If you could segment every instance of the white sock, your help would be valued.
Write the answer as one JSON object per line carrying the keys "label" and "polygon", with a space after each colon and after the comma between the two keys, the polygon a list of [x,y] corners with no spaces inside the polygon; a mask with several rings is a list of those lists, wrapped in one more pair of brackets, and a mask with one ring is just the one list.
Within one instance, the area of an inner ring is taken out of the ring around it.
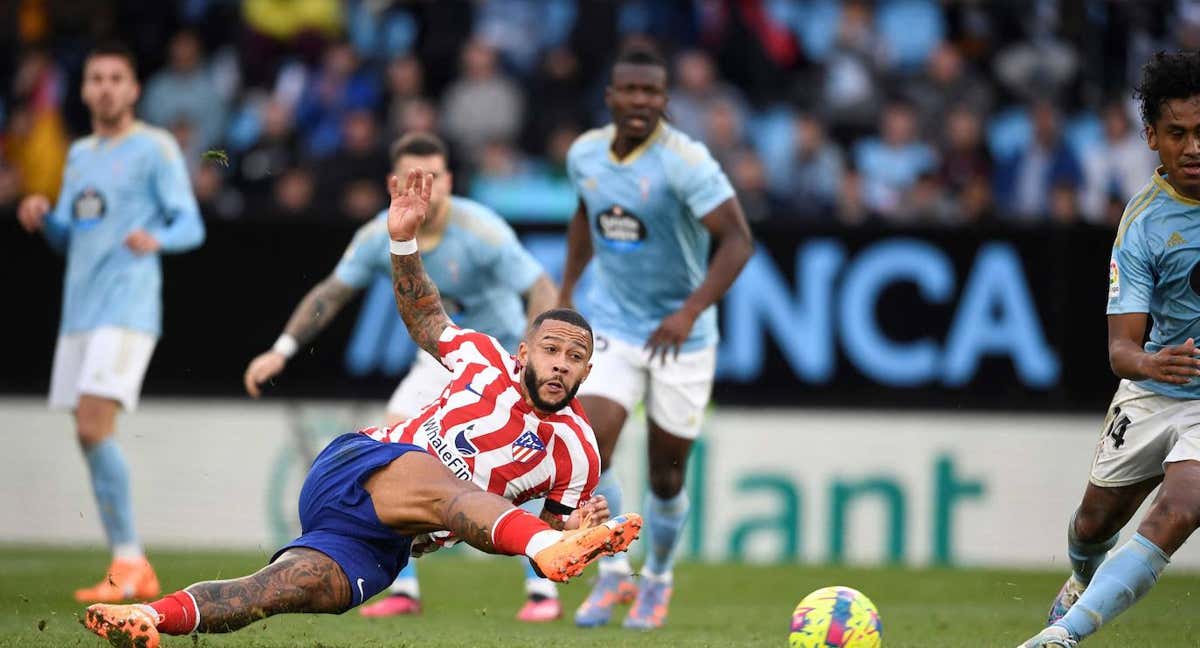
{"label": "white sock", "polygon": [[389,588],[392,595],[404,595],[414,599],[420,599],[419,583],[417,578],[408,578],[402,577],[396,579]]}
{"label": "white sock", "polygon": [[558,599],[558,592],[554,583],[548,580],[539,578],[525,579],[525,589],[527,596],[537,595],[547,598],[554,599]]}
{"label": "white sock", "polygon": [[120,544],[112,546],[112,555],[114,559],[121,560],[135,560],[144,557],[144,552],[140,544],[134,543]]}
{"label": "white sock", "polygon": [[629,576],[633,574],[632,566],[626,553],[620,553],[603,560],[599,561],[599,570],[601,574],[617,573],[623,576]]}
{"label": "white sock", "polygon": [[544,530],[536,533],[531,537],[526,546],[525,553],[527,557],[532,558],[537,554],[552,545],[560,541],[564,532],[553,530]]}

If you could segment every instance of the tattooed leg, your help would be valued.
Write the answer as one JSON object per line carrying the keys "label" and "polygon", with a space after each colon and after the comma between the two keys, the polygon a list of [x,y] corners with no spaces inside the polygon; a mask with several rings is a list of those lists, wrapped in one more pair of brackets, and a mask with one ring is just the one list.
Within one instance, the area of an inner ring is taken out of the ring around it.
{"label": "tattooed leg", "polygon": [[352,597],[348,579],[337,563],[321,552],[303,548],[294,548],[285,552],[273,563],[251,575],[237,579],[197,583],[186,588],[195,600],[199,611],[199,632],[210,633],[232,632],[261,619],[282,613],[340,613],[350,608]]}

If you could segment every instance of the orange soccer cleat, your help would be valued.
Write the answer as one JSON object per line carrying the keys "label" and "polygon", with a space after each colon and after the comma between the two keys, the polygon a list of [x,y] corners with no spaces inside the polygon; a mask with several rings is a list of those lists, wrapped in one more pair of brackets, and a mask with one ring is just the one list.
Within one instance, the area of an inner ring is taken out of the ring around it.
{"label": "orange soccer cleat", "polygon": [[600,557],[625,551],[638,536],[642,525],[642,517],[634,513],[627,513],[615,517],[597,526],[565,533],[561,540],[537,553],[532,559],[539,571],[550,581],[564,582],[582,573],[586,566]]}
{"label": "orange soccer cleat", "polygon": [[114,559],[108,568],[105,579],[93,587],[76,590],[74,594],[76,600],[83,603],[91,602],[112,603],[130,600],[150,600],[160,596],[161,590],[156,574],[144,556],[136,559]]}
{"label": "orange soccer cleat", "polygon": [[87,608],[83,622],[84,626],[97,635],[108,640],[109,644],[117,648],[159,648],[159,633],[156,628],[157,618],[152,609],[140,604],[121,605],[95,604]]}

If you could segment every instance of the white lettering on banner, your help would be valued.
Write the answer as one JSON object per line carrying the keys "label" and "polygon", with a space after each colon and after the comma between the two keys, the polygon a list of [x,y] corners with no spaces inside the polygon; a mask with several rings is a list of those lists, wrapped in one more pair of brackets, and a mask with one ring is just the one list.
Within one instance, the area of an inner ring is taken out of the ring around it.
{"label": "white lettering on banner", "polygon": [[[880,563],[894,558],[909,564],[938,563],[1063,568],[1064,528],[1084,489],[1101,415],[962,414],[950,412],[881,412],[723,408],[710,412],[686,482],[692,507],[683,547],[686,554],[706,560],[789,561]],[[225,400],[167,400],[150,398],[121,424],[135,491],[170,482],[172,505],[163,509],[147,498],[134,499],[142,535],[151,546],[271,548],[294,537],[297,496],[310,460],[295,439],[295,416],[286,405]],[[62,460],[79,452],[69,435],[59,434],[68,421],[66,414],[47,410],[41,398],[0,399],[0,429],[7,451],[0,454],[0,538],[7,542],[104,545],[83,462]],[[383,419],[382,402],[369,410],[355,403],[324,402],[302,408],[308,421],[324,421],[310,451],[337,435]],[[631,418],[612,462],[626,489],[626,501],[639,501],[644,491],[645,430],[640,415]],[[1172,569],[1200,569],[1200,541],[1191,541],[1172,557]],[[278,529],[275,515],[294,516]]]}

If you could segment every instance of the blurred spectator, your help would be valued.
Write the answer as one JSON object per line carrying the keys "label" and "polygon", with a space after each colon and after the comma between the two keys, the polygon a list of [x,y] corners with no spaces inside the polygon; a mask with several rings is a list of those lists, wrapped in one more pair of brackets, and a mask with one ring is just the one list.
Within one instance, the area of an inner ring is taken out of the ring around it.
{"label": "blurred spectator", "polygon": [[472,160],[477,162],[486,143],[498,140],[515,141],[522,123],[524,99],[520,89],[499,70],[495,51],[480,39],[472,39],[464,48],[462,54],[462,75],[448,87],[443,99],[443,122],[446,133]]}
{"label": "blurred spectator", "polygon": [[293,167],[286,171],[274,182],[272,208],[264,214],[275,219],[298,221],[314,219],[317,215],[314,206],[314,193],[315,178],[313,172],[304,167]]}
{"label": "blurred spectator", "polygon": [[373,74],[359,67],[359,61],[352,47],[346,41],[333,44],[325,51],[322,65],[308,81],[298,106],[296,115],[298,128],[307,152],[314,157],[321,158],[332,154],[341,144],[343,120],[348,112],[358,110],[374,110],[379,100],[379,90]]}
{"label": "blurred spectator", "polygon": [[864,193],[863,179],[857,169],[851,168],[844,173],[837,205],[837,219],[839,223],[849,226],[859,226],[867,224],[876,220],[864,198]]}
{"label": "blurred spectator", "polygon": [[411,56],[404,56],[393,59],[388,65],[386,72],[388,99],[388,118],[386,131],[389,139],[396,139],[405,131],[402,127],[404,111],[413,102],[424,99],[424,72],[419,60]]}
{"label": "blurred spectator", "polygon": [[188,122],[191,131],[187,146],[181,145],[188,160],[197,160],[204,151],[216,145],[220,140],[227,110],[203,58],[202,46],[196,34],[187,30],[175,33],[169,44],[168,66],[150,78],[142,99],[141,110],[143,118],[155,125],[168,127],[179,122]]}
{"label": "blurred spectator", "polygon": [[946,190],[945,186],[937,174],[930,172],[926,172],[921,174],[904,195],[896,213],[888,219],[895,224],[922,225],[946,225],[954,223],[959,218],[956,205]]}
{"label": "blurred spectator", "polygon": [[922,75],[910,82],[905,83],[903,93],[914,106],[919,116],[922,136],[931,141],[939,140],[951,107],[961,107],[980,115],[987,114],[991,107],[991,90],[985,81],[968,68],[958,49],[949,43],[943,43],[934,50]]}
{"label": "blurred spectator", "polygon": [[192,177],[195,196],[203,214],[208,218],[216,217],[225,220],[233,220],[242,216],[245,207],[243,198],[240,192],[225,183],[225,170],[214,162],[207,162],[199,165]]}
{"label": "blurred spectator", "polygon": [[843,153],[835,143],[828,141],[823,124],[813,114],[803,114],[795,120],[794,152],[788,173],[789,182],[781,191],[789,213],[799,218],[826,221],[832,220],[843,177],[845,162]]}
{"label": "blurred spectator", "polygon": [[941,7],[933,0],[880,0],[876,12],[876,24],[880,41],[880,58],[888,68],[904,72],[914,70],[929,58],[931,54],[943,39],[946,27]]}
{"label": "blurred spectator", "polygon": [[500,53],[508,64],[525,77],[538,66],[538,56],[543,50],[559,47],[567,40],[575,21],[577,1],[569,0],[489,0],[476,6],[475,33]]}
{"label": "blurred spectator", "polygon": [[933,170],[937,162],[936,154],[929,145],[917,139],[916,117],[910,105],[897,101],[888,105],[884,112],[880,129],[883,137],[870,137],[859,141],[854,147],[855,165],[862,175],[864,198],[868,207],[886,218],[899,214],[901,199],[922,174]]}
{"label": "blurred spectator", "polygon": [[13,82],[13,102],[6,129],[4,154],[19,179],[21,194],[39,193],[54,199],[58,193],[69,144],[65,130],[61,110],[65,79],[62,72],[46,52],[32,49],[20,60]]}
{"label": "blurred spectator", "polygon": [[432,102],[424,99],[417,99],[407,103],[402,110],[397,130],[401,134],[409,132],[439,132],[439,115],[435,106]]}
{"label": "blurred spectator", "polygon": [[876,120],[882,102],[879,82],[877,78],[874,63],[876,41],[872,26],[871,8],[864,2],[852,1],[844,5],[837,31],[837,36],[825,66],[820,105],[824,111],[823,119],[839,142],[848,142],[871,130]]}
{"label": "blurred spectator", "polygon": [[1037,0],[1021,16],[1024,39],[1006,45],[995,55],[994,66],[995,75],[1010,92],[1025,100],[1058,96],[1076,76],[1079,65],[1079,55],[1069,44],[1057,35],[1060,21],[1057,1]]}
{"label": "blurred spectator", "polygon": [[683,51],[675,60],[675,85],[670,91],[669,113],[673,124],[685,133],[695,138],[712,137],[708,130],[710,113],[715,105],[719,103],[731,110],[737,123],[744,123],[747,115],[747,108],[744,98],[736,88],[719,81],[714,63],[706,52],[694,49]]}
{"label": "blurred spectator", "polygon": [[762,161],[751,147],[743,147],[733,152],[727,169],[747,220],[752,223],[761,223],[784,215],[784,208],[769,194],[766,171]]}
{"label": "blurred spectator", "polygon": [[522,140],[525,150],[535,151],[540,148],[542,139],[547,130],[563,125],[585,123],[586,113],[582,100],[587,90],[581,75],[578,58],[568,48],[557,48],[547,52],[537,73],[531,83],[529,95],[538,99],[529,105]]}
{"label": "blurred spectator", "polygon": [[356,221],[364,221],[372,217],[385,206],[385,178],[390,167],[389,159],[373,115],[367,110],[356,110],[347,114],[344,119],[344,136],[342,145],[337,152],[321,166],[319,196],[323,199],[317,206],[330,217],[338,213]]}
{"label": "blurred spectator", "polygon": [[1062,192],[1068,189],[1077,190],[1082,184],[1082,170],[1077,157],[1061,136],[1057,107],[1047,101],[1037,101],[1031,109],[1033,124],[1033,138],[1029,145],[998,165],[995,181],[995,192],[1002,215],[1021,220],[1033,220],[1049,217],[1052,189]]}
{"label": "blurred spectator", "polygon": [[1091,223],[1114,225],[1118,223],[1109,221],[1109,204],[1115,200],[1123,205],[1138,192],[1140,188],[1148,182],[1158,163],[1157,155],[1148,146],[1141,132],[1134,129],[1127,105],[1119,101],[1108,104],[1102,112],[1104,139],[1082,155],[1085,182],[1080,204],[1084,217]]}
{"label": "blurred spectator", "polygon": [[261,136],[252,146],[236,159],[235,164],[237,183],[244,191],[248,209],[254,214],[269,211],[275,182],[286,170],[299,165],[298,146],[293,130],[292,115],[286,106],[278,101],[271,100],[266,102],[262,109],[263,126]]}
{"label": "blurred spectator", "polygon": [[991,197],[990,184],[993,171],[992,158],[984,143],[980,118],[971,108],[963,105],[951,109],[946,118],[940,156],[941,160],[939,179],[949,194],[958,201],[961,212],[957,220],[961,222],[974,222],[982,218],[990,208]]}
{"label": "blurred spectator", "polygon": [[289,55],[299,55],[306,63],[313,64],[318,60],[327,42],[339,34],[342,26],[342,8],[339,0],[247,0],[241,5],[246,28],[239,47],[247,84],[262,87],[268,85],[274,76],[279,63]]}
{"label": "blurred spectator", "polygon": [[735,153],[741,149],[744,143],[744,124],[736,107],[730,100],[721,99],[711,103],[704,117],[704,126],[703,135],[697,137],[704,142],[715,159],[725,168],[732,164]]}
{"label": "blurred spectator", "polygon": [[565,223],[574,212],[577,205],[575,194],[565,174],[565,153],[579,132],[563,127],[552,133],[549,142],[554,158],[561,159],[561,164],[552,166],[527,159],[509,142],[498,139],[484,146],[477,173],[472,177],[469,197],[490,206],[507,219],[516,221],[553,222]]}
{"label": "blurred spectator", "polygon": [[1049,204],[1049,217],[1052,223],[1060,225],[1070,225],[1080,222],[1081,218],[1078,206],[1078,186],[1073,183],[1061,181],[1051,186]]}

